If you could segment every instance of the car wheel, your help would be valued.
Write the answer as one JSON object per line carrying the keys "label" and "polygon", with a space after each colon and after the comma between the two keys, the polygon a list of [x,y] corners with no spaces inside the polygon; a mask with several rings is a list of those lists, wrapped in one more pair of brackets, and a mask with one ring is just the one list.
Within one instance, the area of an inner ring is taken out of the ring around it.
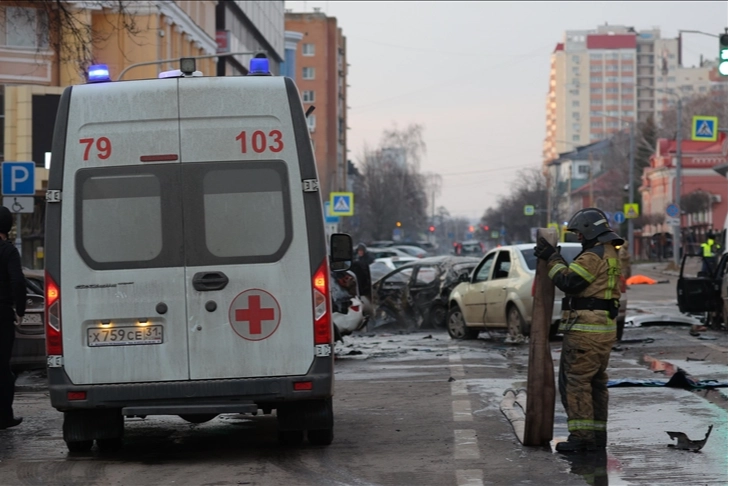
{"label": "car wheel", "polygon": [[512,338],[517,339],[520,337],[529,337],[529,330],[516,305],[511,304],[507,312],[507,329],[508,333]]}
{"label": "car wheel", "polygon": [[90,451],[93,445],[94,440],[85,440],[83,441],[72,441],[66,442],[69,452],[76,453],[81,453]]}
{"label": "car wheel", "polygon": [[429,312],[429,325],[434,329],[443,329],[447,325],[448,312],[446,306],[439,304],[437,304],[432,306]]}
{"label": "car wheel", "polygon": [[451,338],[459,340],[469,340],[476,339],[481,330],[467,327],[462,313],[458,307],[454,307],[449,313],[448,318],[448,332]]}
{"label": "car wheel", "polygon": [[616,321],[616,341],[619,341],[618,342],[622,340],[625,323],[625,319],[621,318]]}

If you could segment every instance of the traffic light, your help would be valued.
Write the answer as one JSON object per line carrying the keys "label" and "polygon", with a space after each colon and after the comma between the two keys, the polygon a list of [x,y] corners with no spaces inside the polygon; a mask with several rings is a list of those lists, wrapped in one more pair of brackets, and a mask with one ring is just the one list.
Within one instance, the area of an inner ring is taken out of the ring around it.
{"label": "traffic light", "polygon": [[482,228],[485,231],[489,231],[489,226],[487,225],[483,225]]}
{"label": "traffic light", "polygon": [[435,226],[431,225],[429,228],[429,230],[431,233],[435,232],[435,228],[436,230]]}
{"label": "traffic light", "polygon": [[397,223],[396,221],[396,226],[399,227],[403,226],[402,225],[402,224],[399,220]]}
{"label": "traffic light", "polygon": [[474,232],[474,228],[473,226],[469,226],[469,232],[472,233]]}
{"label": "traffic light", "polygon": [[729,50],[727,46],[727,33],[719,35],[720,41],[720,48],[719,63],[718,70],[721,75],[725,76],[729,75]]}

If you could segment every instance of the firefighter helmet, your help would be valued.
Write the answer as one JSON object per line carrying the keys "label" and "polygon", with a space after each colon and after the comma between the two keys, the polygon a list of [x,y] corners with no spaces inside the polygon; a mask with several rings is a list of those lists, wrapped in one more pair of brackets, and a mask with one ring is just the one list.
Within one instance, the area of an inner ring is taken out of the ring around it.
{"label": "firefighter helmet", "polygon": [[581,234],[586,241],[592,240],[596,239],[602,243],[613,242],[618,245],[622,244],[625,241],[611,229],[608,223],[608,219],[604,212],[596,208],[586,208],[579,211],[573,215],[568,224],[567,230]]}

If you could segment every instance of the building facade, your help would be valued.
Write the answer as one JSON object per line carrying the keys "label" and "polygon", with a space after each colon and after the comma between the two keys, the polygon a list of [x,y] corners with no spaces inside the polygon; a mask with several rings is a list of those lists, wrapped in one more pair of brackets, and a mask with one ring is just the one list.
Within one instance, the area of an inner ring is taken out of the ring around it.
{"label": "building facade", "polygon": [[[125,11],[121,12],[102,7],[103,2],[67,2],[68,13],[65,17],[53,6],[54,2],[22,2],[14,0],[0,0],[0,101],[1,130],[0,135],[0,161],[32,161],[36,164],[35,176],[36,202],[33,213],[22,215],[21,225],[23,265],[32,268],[43,268],[44,202],[53,131],[58,103],[64,87],[86,82],[87,67],[92,64],[107,64],[112,80],[124,80],[156,78],[160,72],[179,68],[177,58],[216,55],[216,1],[147,1],[125,2]],[[234,2],[242,5],[251,16],[247,25],[256,32],[251,37],[261,39],[264,33],[275,36],[260,45],[280,49],[279,59],[274,56],[277,51],[267,51],[280,61],[283,51],[283,2]],[[197,59],[197,69],[207,76],[215,76],[217,71],[216,58]],[[269,4],[275,4],[280,10],[279,31],[269,17],[252,13],[258,3],[261,11],[276,12]],[[174,61],[138,66],[134,64],[166,60]]]}
{"label": "building facade", "polygon": [[631,27],[616,25],[605,25],[589,30],[574,30],[566,31],[562,42],[558,43],[551,56],[549,86],[546,109],[546,135],[542,151],[545,164],[575,145],[585,145],[602,139],[636,121],[643,122],[651,116],[659,123],[663,111],[675,106],[676,98],[672,93],[685,97],[716,91],[726,90],[727,79],[718,75],[715,63],[701,60],[701,66],[681,67],[679,39],[662,39],[659,29],[637,31]]}
{"label": "building facade", "polygon": [[[708,142],[683,140],[681,154],[682,167],[681,178],[681,192],[682,204],[681,227],[689,231],[703,232],[708,229],[723,229],[727,215],[727,179],[715,168],[727,164],[727,139],[726,132],[720,132],[717,142]],[[677,149],[675,140],[658,139],[655,154],[651,156],[650,163],[644,170],[640,188],[643,214],[652,216],[649,223],[643,226],[643,234],[652,234],[671,231],[671,227],[666,224],[666,207],[675,202]],[[686,203],[694,198],[694,204]]]}
{"label": "building facade", "polygon": [[307,118],[317,165],[320,184],[320,190],[323,200],[329,200],[330,193],[347,190],[347,62],[346,39],[337,23],[337,19],[314,9],[313,13],[285,13],[286,31],[295,32],[303,34],[295,55],[295,81],[300,90],[305,111],[315,106],[315,111],[311,112]]}

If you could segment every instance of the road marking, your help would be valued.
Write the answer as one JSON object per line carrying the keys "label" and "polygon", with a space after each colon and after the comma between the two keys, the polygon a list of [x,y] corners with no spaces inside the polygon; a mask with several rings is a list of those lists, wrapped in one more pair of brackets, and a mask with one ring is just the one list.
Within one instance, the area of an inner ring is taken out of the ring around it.
{"label": "road marking", "polygon": [[473,421],[473,417],[471,409],[471,405],[470,400],[455,400],[452,404],[454,421]]}
{"label": "road marking", "polygon": [[458,346],[449,346],[449,361],[454,362],[459,362],[461,361],[461,357]]}
{"label": "road marking", "polygon": [[457,486],[483,486],[483,470],[457,470],[456,474]]}
{"label": "road marking", "polygon": [[455,444],[454,456],[456,460],[476,459],[480,458],[477,440],[476,431],[471,429],[467,429],[463,430],[454,430]]}
{"label": "road marking", "polygon": [[726,347],[722,347],[712,344],[713,343],[699,342],[697,343],[698,339],[696,337],[683,335],[671,330],[666,330],[667,333],[672,334],[680,338],[693,344],[699,344],[717,351],[722,352],[726,352]]}
{"label": "road marking", "polygon": [[459,364],[457,365],[451,365],[450,368],[451,372],[451,376],[456,377],[464,377],[465,373],[463,365]]}
{"label": "road marking", "polygon": [[453,396],[466,395],[468,394],[467,386],[464,381],[452,381],[451,384],[451,393]]}

